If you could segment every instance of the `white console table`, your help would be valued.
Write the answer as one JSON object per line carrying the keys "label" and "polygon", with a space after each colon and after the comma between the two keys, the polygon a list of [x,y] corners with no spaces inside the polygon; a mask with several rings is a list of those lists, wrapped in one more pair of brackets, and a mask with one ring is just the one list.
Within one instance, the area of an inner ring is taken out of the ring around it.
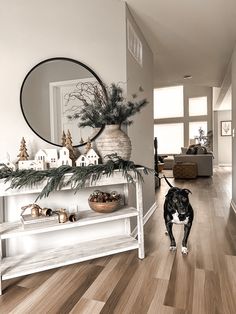
{"label": "white console table", "polygon": [[[15,195],[24,195],[41,192],[43,185],[33,189],[28,188],[17,190],[10,189],[6,190],[8,186],[4,184],[4,180],[0,180],[0,198],[2,199],[0,211],[0,294],[2,294],[2,281],[13,278],[75,263],[130,250],[137,249],[139,258],[144,259],[144,248],[143,219],[143,210],[142,187],[140,180],[135,180],[136,196],[136,208],[127,206],[128,194],[128,184],[120,171],[115,171],[113,175],[109,177],[104,176],[98,182],[91,184],[87,183],[87,187],[99,187],[102,191],[102,187],[120,184],[123,188],[124,198],[124,205],[121,209],[111,213],[105,214],[97,213],[91,210],[85,210],[80,212],[78,221],[40,227],[30,227],[25,230],[20,222],[5,222],[3,218],[3,210],[8,210],[4,205],[4,198]],[[90,225],[100,224],[105,222],[109,222],[121,219],[125,225],[125,230],[124,234],[102,238],[80,243],[76,245],[70,245],[42,251],[10,257],[3,256],[2,244],[4,240],[27,235],[41,234],[47,232],[52,232],[65,229],[78,228]],[[136,217],[138,234],[137,239],[131,236],[130,221],[130,217]],[[72,189],[66,186],[65,190]]]}

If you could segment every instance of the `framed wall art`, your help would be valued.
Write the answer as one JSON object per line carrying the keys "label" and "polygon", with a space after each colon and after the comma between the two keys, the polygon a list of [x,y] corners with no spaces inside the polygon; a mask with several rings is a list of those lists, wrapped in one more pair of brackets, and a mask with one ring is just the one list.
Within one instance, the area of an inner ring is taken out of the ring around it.
{"label": "framed wall art", "polygon": [[227,120],[225,121],[221,121],[221,136],[231,136],[232,134],[232,128],[231,126],[232,122],[231,120]]}

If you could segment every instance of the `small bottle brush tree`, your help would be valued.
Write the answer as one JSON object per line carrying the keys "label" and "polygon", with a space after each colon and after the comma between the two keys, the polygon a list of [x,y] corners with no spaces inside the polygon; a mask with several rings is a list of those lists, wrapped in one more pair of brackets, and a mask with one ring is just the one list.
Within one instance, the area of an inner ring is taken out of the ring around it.
{"label": "small bottle brush tree", "polygon": [[21,161],[28,160],[29,155],[28,155],[26,146],[26,142],[24,138],[23,136],[22,138],[19,151],[20,151],[18,155],[16,156],[19,157],[18,161]]}
{"label": "small bottle brush tree", "polygon": [[65,140],[65,145],[64,145],[69,151],[69,156],[72,161],[73,166],[74,165],[77,158],[77,152],[75,148],[73,147],[72,142],[73,144],[72,139],[72,137],[70,132],[68,129],[67,134]]}
{"label": "small bottle brush tree", "polygon": [[66,135],[63,129],[61,140],[61,144],[64,148],[66,140]]}
{"label": "small bottle brush tree", "polygon": [[[146,99],[138,100],[136,94],[132,95],[133,99],[129,101],[124,98],[122,88],[116,84],[112,83],[111,86],[106,89],[106,94],[100,85],[96,83],[87,82],[85,83],[80,83],[76,86],[76,90],[68,95],[68,101],[75,99],[79,99],[82,103],[82,107],[74,106],[72,114],[71,114],[66,117],[70,120],[79,119],[78,127],[84,127],[89,126],[94,128],[97,127],[101,127],[105,125],[120,124],[118,125],[124,124],[128,125],[133,122],[129,118],[138,112],[148,103]],[[140,87],[139,91],[143,91],[141,87]]]}

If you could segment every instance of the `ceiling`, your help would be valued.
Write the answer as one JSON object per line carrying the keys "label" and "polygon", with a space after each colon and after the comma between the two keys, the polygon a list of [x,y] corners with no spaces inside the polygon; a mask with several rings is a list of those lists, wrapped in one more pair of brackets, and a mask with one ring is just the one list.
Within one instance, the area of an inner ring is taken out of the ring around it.
{"label": "ceiling", "polygon": [[[166,86],[181,84],[194,84],[208,86],[221,86],[225,74],[234,48],[236,37],[236,0],[129,0],[125,0],[131,12],[144,35],[153,52],[154,58],[154,81],[155,87]],[[183,79],[184,75],[192,75],[192,79],[188,80]]]}

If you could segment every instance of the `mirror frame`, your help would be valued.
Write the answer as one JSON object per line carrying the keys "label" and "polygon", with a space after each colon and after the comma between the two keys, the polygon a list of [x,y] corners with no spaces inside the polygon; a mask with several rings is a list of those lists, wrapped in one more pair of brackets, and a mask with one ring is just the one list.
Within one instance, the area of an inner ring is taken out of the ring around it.
{"label": "mirror frame", "polygon": [[[55,146],[62,147],[62,145],[54,143],[42,137],[39,133],[34,130],[27,118],[24,111],[23,106],[22,96],[26,80],[27,80],[30,75],[36,68],[45,63],[52,61],[60,60],[69,61],[74,63],[85,68],[87,70],[93,75],[101,86],[105,96],[107,99],[107,92],[104,84],[97,74],[93,71],[90,67],[83,63],[74,59],[69,58],[65,57],[55,57],[53,58],[45,59],[34,66],[26,75],[21,86],[20,93],[20,103],[21,111],[25,120],[27,124],[34,133],[40,138],[44,141],[50,144]],[[105,126],[105,124],[100,130],[94,137],[90,139],[91,142],[95,140],[101,133]],[[73,147],[79,147],[83,146],[87,144],[87,142],[82,143],[84,144],[73,145]]]}

